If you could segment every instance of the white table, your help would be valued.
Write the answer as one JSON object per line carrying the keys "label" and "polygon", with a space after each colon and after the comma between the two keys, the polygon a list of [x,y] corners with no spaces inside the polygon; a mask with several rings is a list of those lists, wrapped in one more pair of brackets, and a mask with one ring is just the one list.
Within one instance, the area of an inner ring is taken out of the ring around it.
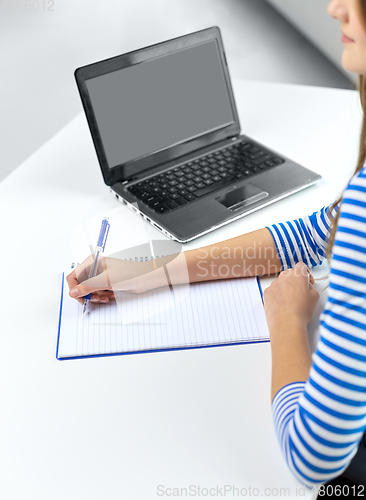
{"label": "white table", "polygon": [[[60,293],[60,272],[71,259],[70,234],[84,220],[115,208],[117,203],[103,183],[84,115],[80,114],[0,184],[1,277],[0,390],[0,498],[8,500],[153,499],[165,488],[213,488],[231,485],[237,488],[258,488],[260,495],[278,497],[279,493],[264,488],[290,488],[287,498],[295,498],[297,484],[282,458],[273,427],[270,402],[270,379],[271,363],[269,343],[57,362],[55,357]],[[234,88],[243,132],[322,175],[323,179],[316,185],[187,244],[187,249],[223,240],[274,223],[310,214],[330,202],[343,190],[355,167],[362,114],[356,91],[254,82],[234,81]],[[267,278],[261,281],[265,288],[271,280]]]}

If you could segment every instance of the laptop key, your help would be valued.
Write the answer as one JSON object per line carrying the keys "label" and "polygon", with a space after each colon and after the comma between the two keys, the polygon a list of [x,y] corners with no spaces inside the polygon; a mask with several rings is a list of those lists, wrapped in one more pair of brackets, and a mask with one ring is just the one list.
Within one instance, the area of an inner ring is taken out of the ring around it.
{"label": "laptop key", "polygon": [[147,205],[151,208],[152,208],[160,204],[164,201],[162,198],[158,197],[154,197],[153,199],[147,202]]}
{"label": "laptop key", "polygon": [[265,162],[265,165],[269,166],[267,167],[272,167],[276,165],[273,161],[268,160],[268,161]]}
{"label": "laptop key", "polygon": [[153,203],[148,206],[151,206],[149,207],[154,209],[162,204],[164,200],[161,198],[160,198]]}
{"label": "laptop key", "polygon": [[174,194],[170,194],[169,197],[171,200],[175,200],[181,197],[180,196],[178,193],[172,193]]}
{"label": "laptop key", "polygon": [[139,188],[136,186],[131,186],[128,188],[128,192],[129,191],[132,193],[134,193],[136,190],[139,191]]}
{"label": "laptop key", "polygon": [[196,191],[195,190],[195,195],[199,197],[205,195],[222,187],[230,183],[234,180],[234,177],[230,176],[228,178],[222,179],[218,182],[213,183],[212,185],[206,186],[203,188]]}
{"label": "laptop key", "polygon": [[189,186],[187,189],[187,191],[192,192],[196,191],[198,189],[194,186]]}
{"label": "laptop key", "polygon": [[179,206],[179,204],[174,201],[169,201],[165,204],[171,209],[175,208]]}
{"label": "laptop key", "polygon": [[191,201],[197,197],[193,194],[191,193],[189,194],[188,194],[184,196],[186,200],[187,199],[189,201]]}
{"label": "laptop key", "polygon": [[264,153],[260,151],[260,152],[254,154],[250,154],[249,157],[252,160],[254,160],[264,155]]}
{"label": "laptop key", "polygon": [[183,197],[181,197],[176,200],[176,202],[180,205],[184,205],[182,204],[188,203],[188,200]]}
{"label": "laptop key", "polygon": [[202,182],[200,182],[196,184],[195,185],[197,189],[201,189],[205,187],[205,184]]}
{"label": "laptop key", "polygon": [[252,160],[250,161],[256,165],[260,164],[261,163],[267,161],[265,160],[270,160],[270,155],[264,155],[264,156],[262,155],[261,157],[255,160]]}
{"label": "laptop key", "polygon": [[155,211],[158,213],[164,213],[168,211],[170,211],[170,207],[169,207],[165,204],[161,204],[163,205],[160,205],[154,208],[154,212]]}
{"label": "laptop key", "polygon": [[144,191],[141,190],[135,187],[129,189],[130,193],[137,197],[140,197],[143,193]]}

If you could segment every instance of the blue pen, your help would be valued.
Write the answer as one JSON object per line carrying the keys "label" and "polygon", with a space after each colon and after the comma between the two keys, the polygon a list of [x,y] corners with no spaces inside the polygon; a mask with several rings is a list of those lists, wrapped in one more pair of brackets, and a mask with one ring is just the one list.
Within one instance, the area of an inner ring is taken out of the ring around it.
{"label": "blue pen", "polygon": [[[110,226],[106,218],[102,222],[99,236],[97,244],[95,251],[95,258],[93,266],[91,268],[89,275],[89,279],[95,276],[96,268],[97,270],[98,259],[100,255],[104,250],[109,230]],[[91,297],[91,293],[84,297],[83,314],[86,311],[88,302]]]}

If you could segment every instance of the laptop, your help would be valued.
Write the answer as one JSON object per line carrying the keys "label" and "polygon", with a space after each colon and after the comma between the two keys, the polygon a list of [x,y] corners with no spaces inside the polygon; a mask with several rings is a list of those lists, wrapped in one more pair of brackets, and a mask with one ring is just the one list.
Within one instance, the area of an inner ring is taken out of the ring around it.
{"label": "laptop", "polygon": [[170,239],[185,243],[314,184],[321,176],[249,137],[241,131],[221,35],[218,26],[202,30],[78,68],[75,72],[75,77],[105,183],[117,200],[125,204]]}

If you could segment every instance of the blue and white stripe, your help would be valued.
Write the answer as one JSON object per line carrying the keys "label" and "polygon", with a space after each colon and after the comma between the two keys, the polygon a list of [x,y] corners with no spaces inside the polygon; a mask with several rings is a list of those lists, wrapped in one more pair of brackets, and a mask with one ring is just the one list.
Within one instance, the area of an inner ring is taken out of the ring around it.
{"label": "blue and white stripe", "polygon": [[[320,337],[316,350],[312,356],[312,363],[308,380],[291,383],[279,389],[272,402],[273,416],[278,439],[289,468],[300,482],[309,487],[326,482],[338,476],[345,470],[356,453],[360,441],[366,429],[366,166],[353,177],[344,192],[341,204],[332,211],[331,218],[340,209],[331,262],[327,302],[320,318]],[[302,261],[310,268],[319,264],[325,259],[326,239],[330,229],[329,205],[302,219],[267,226],[273,236],[282,264],[282,270],[294,267],[297,262]]]}

